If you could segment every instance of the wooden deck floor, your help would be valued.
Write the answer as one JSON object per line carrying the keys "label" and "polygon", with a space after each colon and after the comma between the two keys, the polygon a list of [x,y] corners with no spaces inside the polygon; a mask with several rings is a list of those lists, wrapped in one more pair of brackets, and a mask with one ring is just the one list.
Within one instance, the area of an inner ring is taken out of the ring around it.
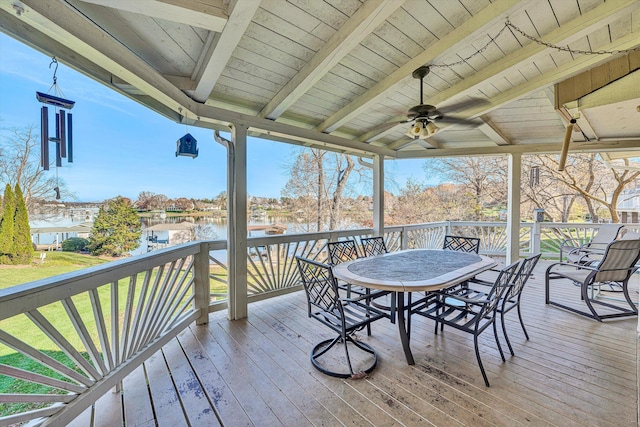
{"label": "wooden deck floor", "polygon": [[[93,415],[89,410],[76,420],[76,425],[99,425],[154,426],[247,426],[364,425],[513,426],[638,426],[638,346],[636,336],[637,318],[599,323],[544,304],[543,283],[545,263],[540,263],[523,296],[523,314],[531,339],[526,342],[514,311],[508,315],[508,327],[516,355],[501,361],[490,329],[481,336],[481,352],[491,387],[485,387],[475,359],[472,337],[448,328],[441,334],[433,335],[433,323],[423,317],[414,318],[411,341],[416,364],[408,367],[401,349],[396,326],[384,321],[374,324],[372,337],[361,336],[379,352],[380,364],[366,380],[342,380],[325,376],[314,370],[309,361],[309,351],[313,344],[331,335],[323,326],[307,318],[304,293],[300,292],[251,304],[247,320],[227,321],[222,313],[211,314],[209,325],[190,327],[127,378],[121,395],[110,393],[96,403]],[[567,299],[578,298],[577,289],[567,288]],[[637,301],[638,280],[636,276],[632,294]]]}

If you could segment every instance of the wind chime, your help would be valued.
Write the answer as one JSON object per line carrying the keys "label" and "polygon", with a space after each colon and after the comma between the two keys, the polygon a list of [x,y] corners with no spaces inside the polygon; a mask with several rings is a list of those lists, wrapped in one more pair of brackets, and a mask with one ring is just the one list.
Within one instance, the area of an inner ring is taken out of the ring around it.
{"label": "wind chime", "polygon": [[[57,75],[58,61],[54,56],[48,68],[55,64],[53,79],[53,83],[49,91],[50,93],[53,88],[54,96],[47,93],[36,92],[36,99],[43,104],[46,104],[41,107],[41,160],[40,165],[45,170],[49,170],[49,142],[55,143],[56,168],[62,167],[62,158],[66,158],[69,163],[73,162],[72,114],[65,111],[73,108],[75,101],[67,100],[57,95],[63,95],[57,83]],[[55,110],[55,136],[49,136],[49,109],[47,105],[53,106]],[[59,188],[57,185],[54,189],[56,192],[56,199],[60,199],[60,193]],[[58,179],[56,170],[56,181]]]}

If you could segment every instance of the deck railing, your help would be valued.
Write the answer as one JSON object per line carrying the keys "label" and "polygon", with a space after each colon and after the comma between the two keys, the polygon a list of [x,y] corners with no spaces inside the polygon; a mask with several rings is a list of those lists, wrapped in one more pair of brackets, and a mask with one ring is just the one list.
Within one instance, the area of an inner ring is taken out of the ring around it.
{"label": "deck railing", "polygon": [[[8,393],[0,394],[0,409],[12,415],[0,417],[0,426],[28,422],[34,425],[65,425],[109,390],[116,388],[127,375],[192,322],[205,323],[209,312],[227,308],[227,257],[225,240],[189,243],[6,289],[0,291],[0,374],[32,385],[28,394]],[[373,229],[351,230],[249,238],[247,254],[248,302],[268,298],[300,289],[295,263],[295,255],[326,261],[325,242],[346,239],[359,239],[372,235]],[[411,248],[440,248],[445,234],[481,237],[481,254],[504,255],[507,247],[506,223],[440,222],[434,223],[386,227],[384,238],[390,251]],[[560,245],[568,239],[576,243],[588,241],[597,230],[599,224],[547,223],[522,223],[520,229],[520,252],[523,256],[540,251],[546,256],[557,256]],[[640,224],[634,224],[627,227],[638,231]]]}

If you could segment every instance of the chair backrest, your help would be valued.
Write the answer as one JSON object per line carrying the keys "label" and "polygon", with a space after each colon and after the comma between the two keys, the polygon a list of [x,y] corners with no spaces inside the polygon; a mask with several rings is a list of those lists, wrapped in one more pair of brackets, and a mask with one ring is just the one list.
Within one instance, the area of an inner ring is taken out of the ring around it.
{"label": "chair backrest", "polygon": [[513,276],[521,262],[517,261],[500,270],[499,274],[496,279],[488,295],[488,303],[483,306],[478,313],[481,318],[494,316],[493,315],[499,302],[509,287]]}
{"label": "chair backrest", "polygon": [[605,282],[609,281],[620,282],[626,281],[635,270],[634,267],[640,258],[640,239],[636,240],[620,240],[612,242],[607,246],[602,260],[597,267],[597,272],[594,277],[594,282]]}
{"label": "chair backrest", "polygon": [[633,231],[629,230],[627,230],[625,234],[619,239],[622,240],[636,240],[640,239],[640,232]]}
{"label": "chair backrest", "polygon": [[511,285],[508,289],[505,296],[508,300],[518,296],[521,292],[532,273],[533,270],[540,258],[542,254],[538,254],[527,258],[522,261],[518,270],[514,275]]}
{"label": "chair backrest", "polygon": [[361,239],[362,245],[363,253],[365,257],[373,256],[383,254],[388,252],[383,237],[377,236],[378,237],[363,238]]}
{"label": "chair backrest", "polygon": [[443,249],[457,251],[475,253],[479,253],[480,243],[480,238],[458,236],[446,235],[444,238]]}
{"label": "chair backrest", "polygon": [[327,243],[328,259],[329,264],[334,265],[359,258],[359,256],[355,240],[343,240],[345,241],[329,242]]}
{"label": "chair backrest", "polygon": [[587,245],[588,247],[592,247],[604,249],[607,245],[615,240],[623,226],[622,224],[602,224],[598,230],[596,234]]}
{"label": "chair backrest", "polygon": [[296,256],[298,270],[301,277],[307,298],[308,306],[308,313],[311,318],[312,306],[325,311],[340,315],[342,314],[342,308],[339,297],[337,283],[330,266],[322,263],[301,257]]}

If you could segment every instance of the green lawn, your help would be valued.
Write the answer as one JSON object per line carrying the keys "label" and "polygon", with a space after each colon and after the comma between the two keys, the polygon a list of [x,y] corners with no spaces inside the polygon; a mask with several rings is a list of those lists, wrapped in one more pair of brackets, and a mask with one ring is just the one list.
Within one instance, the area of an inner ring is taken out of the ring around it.
{"label": "green lawn", "polygon": [[12,266],[0,265],[0,276],[2,279],[0,282],[0,289],[74,271],[108,262],[109,260],[89,255],[84,255],[68,252],[51,251],[45,252],[46,256],[42,264],[40,260],[40,255],[42,252],[36,252],[33,261],[31,265],[17,266]]}

